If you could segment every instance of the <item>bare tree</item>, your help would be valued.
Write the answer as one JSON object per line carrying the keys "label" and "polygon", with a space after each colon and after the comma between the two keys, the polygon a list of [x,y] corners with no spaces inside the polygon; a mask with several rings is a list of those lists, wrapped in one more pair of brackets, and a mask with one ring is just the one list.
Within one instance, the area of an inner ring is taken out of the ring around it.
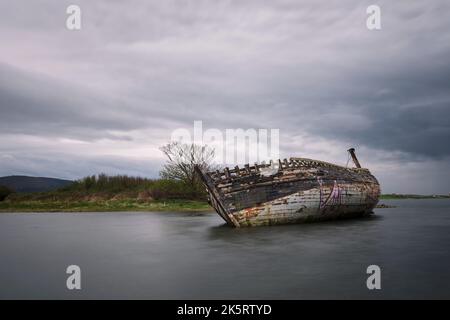
{"label": "bare tree", "polygon": [[197,165],[203,170],[210,171],[214,170],[213,160],[215,155],[214,150],[206,145],[188,144],[177,142],[170,142],[159,149],[165,154],[168,159],[167,163],[164,165],[160,174],[162,178],[179,180],[183,181],[194,188],[198,187],[200,182],[195,172],[194,166]]}

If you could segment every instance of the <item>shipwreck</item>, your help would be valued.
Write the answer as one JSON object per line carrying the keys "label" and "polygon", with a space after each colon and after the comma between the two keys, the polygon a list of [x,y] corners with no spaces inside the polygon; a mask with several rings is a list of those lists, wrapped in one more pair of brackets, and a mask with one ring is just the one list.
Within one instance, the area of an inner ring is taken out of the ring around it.
{"label": "shipwreck", "polygon": [[322,161],[303,158],[291,158],[263,164],[246,165],[242,167],[237,166],[233,169],[228,168],[211,172],[206,172],[196,165],[196,170],[207,190],[209,203],[215,210],[230,226],[239,227],[297,223],[352,217],[370,214],[378,202],[380,193],[380,186],[376,178],[365,168],[361,168],[353,148],[348,150],[356,167],[350,168]]}

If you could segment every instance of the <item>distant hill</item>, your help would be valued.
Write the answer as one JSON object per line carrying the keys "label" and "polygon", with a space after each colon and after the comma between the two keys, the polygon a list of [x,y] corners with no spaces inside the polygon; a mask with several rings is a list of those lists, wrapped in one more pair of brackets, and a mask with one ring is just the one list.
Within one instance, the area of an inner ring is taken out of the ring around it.
{"label": "distant hill", "polygon": [[0,177],[0,185],[6,186],[11,189],[17,192],[44,192],[54,190],[68,185],[73,183],[73,181],[69,180],[60,179],[43,177],[36,177],[13,175],[15,176],[10,176]]}

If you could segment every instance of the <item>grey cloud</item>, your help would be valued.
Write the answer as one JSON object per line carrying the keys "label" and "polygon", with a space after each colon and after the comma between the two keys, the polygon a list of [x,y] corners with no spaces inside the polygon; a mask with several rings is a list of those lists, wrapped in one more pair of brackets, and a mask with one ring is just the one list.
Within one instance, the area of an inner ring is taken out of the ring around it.
{"label": "grey cloud", "polygon": [[162,123],[158,117],[145,119],[141,118],[136,114],[132,115],[128,113],[126,104],[122,104],[110,97],[105,97],[74,86],[70,87],[68,83],[61,83],[44,75],[32,74],[4,65],[0,65],[0,111],[2,115],[0,119],[0,132],[45,135],[54,135],[84,140],[88,140],[105,138],[123,140],[131,140],[131,136],[111,134],[108,130],[120,130],[125,131]]}
{"label": "grey cloud", "polygon": [[[250,1],[137,1],[132,3],[117,1],[80,1],[84,28],[75,34],[64,29],[65,7],[70,2],[44,1],[36,8],[21,0],[0,7],[6,18],[0,20],[0,34],[9,44],[0,54],[0,133],[63,137],[92,141],[97,139],[132,140],[134,131],[152,129],[155,135],[148,138],[159,142],[169,137],[172,130],[181,126],[191,128],[194,120],[203,120],[206,127],[225,128],[280,128],[284,137],[308,136],[360,146],[375,153],[379,151],[396,154],[398,167],[406,161],[432,163],[450,158],[450,90],[450,5],[446,0],[427,3],[416,1],[377,1],[382,10],[382,31],[368,31],[365,26],[366,8],[373,1]],[[281,148],[287,152],[295,152],[295,145],[282,144]]]}
{"label": "grey cloud", "polygon": [[11,154],[1,154],[0,157],[1,164],[0,169],[0,176],[15,174],[21,175],[44,176],[76,180],[89,175],[104,173],[111,175],[123,174],[153,178],[158,178],[161,166],[160,162],[148,158],[138,159],[131,159],[126,157],[114,156],[102,156],[78,155],[71,153],[59,153],[51,152],[41,153],[37,152],[32,154],[26,151]]}

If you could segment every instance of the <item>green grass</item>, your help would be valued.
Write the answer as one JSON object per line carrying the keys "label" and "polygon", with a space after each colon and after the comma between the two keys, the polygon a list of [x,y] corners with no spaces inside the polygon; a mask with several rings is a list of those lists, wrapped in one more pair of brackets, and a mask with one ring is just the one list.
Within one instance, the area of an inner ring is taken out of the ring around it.
{"label": "green grass", "polygon": [[141,201],[134,199],[126,199],[124,200],[110,200],[88,201],[43,201],[37,200],[10,202],[6,201],[0,202],[0,212],[87,212],[142,211],[184,211],[188,212],[195,211],[209,211],[213,209],[205,202],[193,200],[179,200],[173,199],[164,201],[160,200],[156,201]]}
{"label": "green grass", "polygon": [[380,199],[442,199],[449,198],[449,196],[447,195],[425,195],[407,194],[384,194],[380,196]]}

